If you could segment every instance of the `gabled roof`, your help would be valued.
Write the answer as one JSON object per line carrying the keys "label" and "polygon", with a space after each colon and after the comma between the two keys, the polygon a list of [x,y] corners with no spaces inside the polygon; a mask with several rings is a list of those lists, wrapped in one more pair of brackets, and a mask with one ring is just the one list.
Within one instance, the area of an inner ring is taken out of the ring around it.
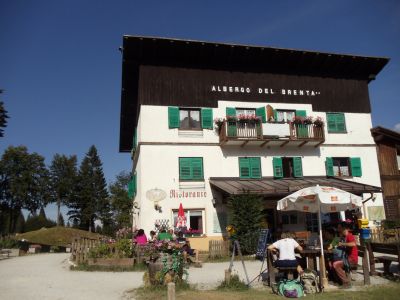
{"label": "gabled roof", "polygon": [[168,38],[124,35],[123,40],[123,57],[124,63],[159,65],[235,70],[259,72],[306,74],[320,76],[363,79],[368,81],[373,80],[390,59],[385,57],[364,56],[348,54],[342,54],[314,51],[289,49],[273,47],[211,42],[192,40]]}

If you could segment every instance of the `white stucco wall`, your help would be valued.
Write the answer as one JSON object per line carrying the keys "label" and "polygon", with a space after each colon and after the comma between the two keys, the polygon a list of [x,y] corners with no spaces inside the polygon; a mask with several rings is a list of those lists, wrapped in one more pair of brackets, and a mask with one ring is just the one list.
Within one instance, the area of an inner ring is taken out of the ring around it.
{"label": "white stucco wall", "polygon": [[[380,186],[379,171],[375,147],[370,133],[371,123],[370,114],[345,113],[347,133],[343,134],[326,134],[326,142],[317,148],[306,146],[300,147],[288,145],[282,148],[278,146],[261,148],[257,146],[252,147],[228,146],[218,146],[219,138],[215,131],[206,129],[196,132],[182,131],[168,128],[168,106],[142,106],[138,122],[138,141],[140,145],[140,153],[136,167],[138,177],[137,195],[135,199],[140,204],[140,213],[138,226],[148,231],[153,230],[155,219],[169,219],[172,225],[172,210],[178,208],[181,202],[185,209],[205,209],[203,224],[205,232],[208,236],[219,235],[213,232],[213,216],[215,212],[212,202],[213,196],[208,181],[208,177],[239,177],[238,157],[249,156],[261,157],[262,176],[273,176],[272,161],[273,156],[302,156],[303,176],[325,176],[325,157],[361,157],[363,177],[345,178],[357,182],[376,186]],[[183,185],[179,180],[179,157],[203,157],[203,165],[205,182]],[[219,107],[213,109],[213,117],[224,117],[226,107],[234,107],[255,108],[267,105],[269,103],[256,103],[219,101]],[[313,112],[310,104],[272,104],[274,109],[283,109],[306,110],[308,116],[320,116],[326,121],[326,113]],[[163,209],[161,213],[154,209],[154,203],[146,199],[146,191],[157,188],[164,190],[168,197],[159,203]],[[206,192],[206,197],[174,199],[170,197],[170,190],[201,191]],[[378,194],[375,202],[369,201],[367,205],[383,206],[381,194]],[[369,195],[363,195],[366,199]]]}

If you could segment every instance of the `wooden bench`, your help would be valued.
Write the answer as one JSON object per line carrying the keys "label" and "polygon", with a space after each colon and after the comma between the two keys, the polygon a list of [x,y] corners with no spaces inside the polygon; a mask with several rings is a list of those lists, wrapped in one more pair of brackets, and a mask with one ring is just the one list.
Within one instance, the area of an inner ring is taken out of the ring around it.
{"label": "wooden bench", "polygon": [[389,256],[385,255],[376,257],[372,254],[370,257],[371,271],[375,273],[375,268],[374,264],[377,263],[383,263],[384,267],[384,274],[389,274],[390,272],[390,266],[392,262],[398,262],[400,266],[400,245],[399,243],[395,244],[375,243],[370,243],[370,247],[372,252],[373,252],[385,254],[396,255],[394,256]]}
{"label": "wooden bench", "polygon": [[9,258],[11,251],[12,253],[11,249],[0,249],[0,254],[1,256]]}

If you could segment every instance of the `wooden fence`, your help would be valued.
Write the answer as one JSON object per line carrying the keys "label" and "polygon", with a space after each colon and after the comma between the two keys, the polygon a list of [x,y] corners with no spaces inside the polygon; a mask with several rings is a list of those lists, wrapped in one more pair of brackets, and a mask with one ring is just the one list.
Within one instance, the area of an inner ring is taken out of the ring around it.
{"label": "wooden fence", "polygon": [[88,256],[90,249],[91,248],[95,247],[100,244],[100,240],[98,239],[93,239],[80,237],[76,237],[72,239],[71,254],[71,259],[69,259],[77,264],[86,263],[87,263],[89,258]]}
{"label": "wooden fence", "polygon": [[213,259],[216,258],[224,257],[229,256],[229,241],[223,240],[210,240],[209,243],[209,258]]}
{"label": "wooden fence", "polygon": [[379,227],[371,229],[371,242],[380,243],[389,243],[400,242],[400,228],[383,230],[385,229],[382,229],[384,228]]}

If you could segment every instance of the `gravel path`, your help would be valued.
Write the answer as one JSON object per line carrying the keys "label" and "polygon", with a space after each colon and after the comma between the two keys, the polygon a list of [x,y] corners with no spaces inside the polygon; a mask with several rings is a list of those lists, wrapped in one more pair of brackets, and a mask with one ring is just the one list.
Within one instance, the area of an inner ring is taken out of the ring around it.
{"label": "gravel path", "polygon": [[[96,300],[131,299],[132,295],[129,291],[142,285],[143,272],[92,272],[70,271],[68,262],[69,254],[41,254],[0,260],[0,299],[10,300],[17,299],[44,300],[48,299],[57,300],[65,299],[82,300]],[[224,270],[229,267],[229,262],[221,263],[205,263],[202,268],[189,268],[189,283],[196,285],[198,289],[211,289],[217,287],[224,278]],[[245,261],[246,267],[251,281],[259,272],[261,265],[260,261]],[[235,262],[234,271],[238,273],[242,280],[246,280],[241,262]],[[371,284],[387,284],[387,280],[380,277],[371,277]],[[357,274],[358,289],[362,288],[362,276]],[[256,282],[251,286],[262,288],[261,282]]]}
{"label": "gravel path", "polygon": [[9,300],[18,299],[29,299],[33,300],[40,299],[44,300],[49,299],[55,300],[68,299],[78,300],[83,299],[88,300],[93,299],[100,300],[123,299],[125,291],[138,287],[142,284],[143,272],[123,272],[119,273],[107,272],[90,272],[70,271],[68,262],[69,254],[41,254],[28,256],[18,257],[0,261],[0,299]]}

